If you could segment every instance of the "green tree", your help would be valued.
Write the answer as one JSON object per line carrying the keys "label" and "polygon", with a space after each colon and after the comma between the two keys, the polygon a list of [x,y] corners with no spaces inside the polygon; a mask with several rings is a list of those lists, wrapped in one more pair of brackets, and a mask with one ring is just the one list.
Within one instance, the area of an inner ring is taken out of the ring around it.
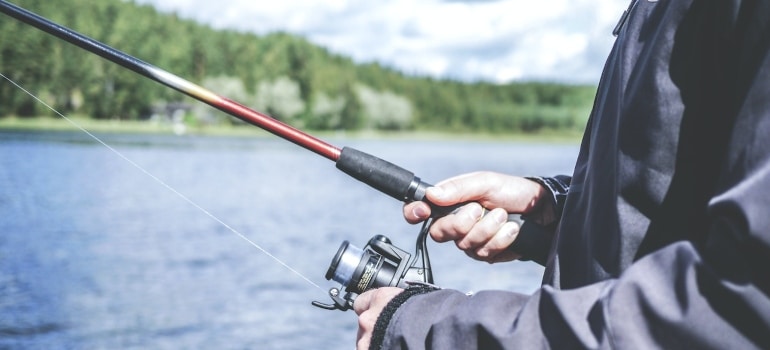
{"label": "green tree", "polygon": [[[282,32],[271,33],[263,36],[229,30],[217,30],[171,14],[161,14],[152,7],[129,0],[71,0],[64,6],[56,2],[41,0],[24,0],[24,7],[93,38],[189,80],[210,85],[212,90],[242,103],[248,103],[289,123],[319,129],[421,129],[426,130],[505,132],[515,131],[534,132],[547,129],[580,129],[584,126],[592,105],[596,86],[579,86],[541,82],[514,82],[507,84],[480,82],[467,83],[405,74],[375,62],[356,64],[350,59],[314,45],[304,38]],[[84,114],[96,118],[140,119],[147,116],[154,106],[188,100],[179,93],[10,18],[2,18],[0,26],[0,72],[22,83],[31,91],[62,112]],[[10,115],[30,116],[51,115],[51,111],[8,84],[0,84],[0,117]],[[203,114],[213,111],[203,108]]]}

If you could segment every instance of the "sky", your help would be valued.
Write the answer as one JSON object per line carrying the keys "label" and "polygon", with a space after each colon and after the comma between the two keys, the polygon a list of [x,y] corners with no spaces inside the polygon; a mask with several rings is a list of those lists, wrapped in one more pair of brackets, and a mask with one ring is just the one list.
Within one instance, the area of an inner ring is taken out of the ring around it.
{"label": "sky", "polygon": [[283,31],[299,35],[318,45],[359,62],[378,62],[384,66],[409,74],[461,80],[500,83],[535,80],[569,83],[594,84],[598,82],[604,62],[614,41],[611,31],[630,0],[339,0],[134,0],[141,4],[150,4],[163,12],[173,12],[183,17],[213,26],[260,34]]}

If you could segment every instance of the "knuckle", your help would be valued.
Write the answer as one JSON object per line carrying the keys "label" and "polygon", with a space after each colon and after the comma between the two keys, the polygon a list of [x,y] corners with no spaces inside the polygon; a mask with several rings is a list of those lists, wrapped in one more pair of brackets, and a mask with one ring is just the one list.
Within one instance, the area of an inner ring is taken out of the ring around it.
{"label": "knuckle", "polygon": [[437,242],[445,242],[451,240],[448,236],[447,232],[446,231],[442,229],[442,227],[438,221],[433,224],[429,231],[430,236]]}
{"label": "knuckle", "polygon": [[451,224],[451,230],[455,232],[459,233],[467,231],[466,224],[461,220],[457,219],[452,221]]}
{"label": "knuckle", "polygon": [[368,331],[370,326],[368,321],[366,319],[366,314],[361,314],[358,319],[358,325],[359,329],[365,332],[367,332]]}
{"label": "knuckle", "polygon": [[466,241],[468,240],[457,240],[456,243],[457,248],[461,250],[466,251],[470,249],[471,247],[469,242]]}

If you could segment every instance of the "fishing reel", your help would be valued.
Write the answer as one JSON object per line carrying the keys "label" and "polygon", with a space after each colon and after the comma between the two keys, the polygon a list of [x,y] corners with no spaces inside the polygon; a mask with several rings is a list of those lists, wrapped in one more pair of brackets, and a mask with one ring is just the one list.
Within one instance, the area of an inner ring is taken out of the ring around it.
{"label": "fishing reel", "polygon": [[[363,249],[344,241],[335,255],[325,276],[326,280],[334,280],[342,285],[338,288],[330,288],[329,295],[335,304],[326,304],[313,300],[312,305],[325,309],[345,311],[353,308],[353,304],[357,296],[368,290],[387,286],[405,288],[412,284],[433,284],[433,279],[426,244],[429,224],[425,222],[417,239],[414,258],[409,253],[393,245],[390,239],[382,235],[377,235],[371,238]],[[342,291],[344,287],[344,296]]]}

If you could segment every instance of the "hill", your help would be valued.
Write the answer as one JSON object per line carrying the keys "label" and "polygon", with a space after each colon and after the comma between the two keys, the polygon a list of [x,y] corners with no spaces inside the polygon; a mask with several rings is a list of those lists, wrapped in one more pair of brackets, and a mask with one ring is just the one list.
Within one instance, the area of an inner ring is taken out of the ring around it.
{"label": "hill", "polygon": [[[518,82],[502,85],[483,82],[471,83],[404,74],[376,63],[359,64],[289,33],[272,33],[264,36],[228,30],[219,30],[170,14],[160,13],[152,7],[122,0],[69,0],[66,5],[44,0],[27,0],[22,6],[43,16],[203,86],[211,90],[298,127],[316,130],[411,130],[509,132],[527,132],[582,129],[592,104],[596,86],[578,86],[541,82]],[[238,123],[238,121],[167,88],[8,17],[0,17],[0,71],[24,85],[62,113],[100,119],[141,120],[152,118],[181,120],[188,124]],[[33,117],[52,113],[10,84],[0,84],[0,116]]]}

